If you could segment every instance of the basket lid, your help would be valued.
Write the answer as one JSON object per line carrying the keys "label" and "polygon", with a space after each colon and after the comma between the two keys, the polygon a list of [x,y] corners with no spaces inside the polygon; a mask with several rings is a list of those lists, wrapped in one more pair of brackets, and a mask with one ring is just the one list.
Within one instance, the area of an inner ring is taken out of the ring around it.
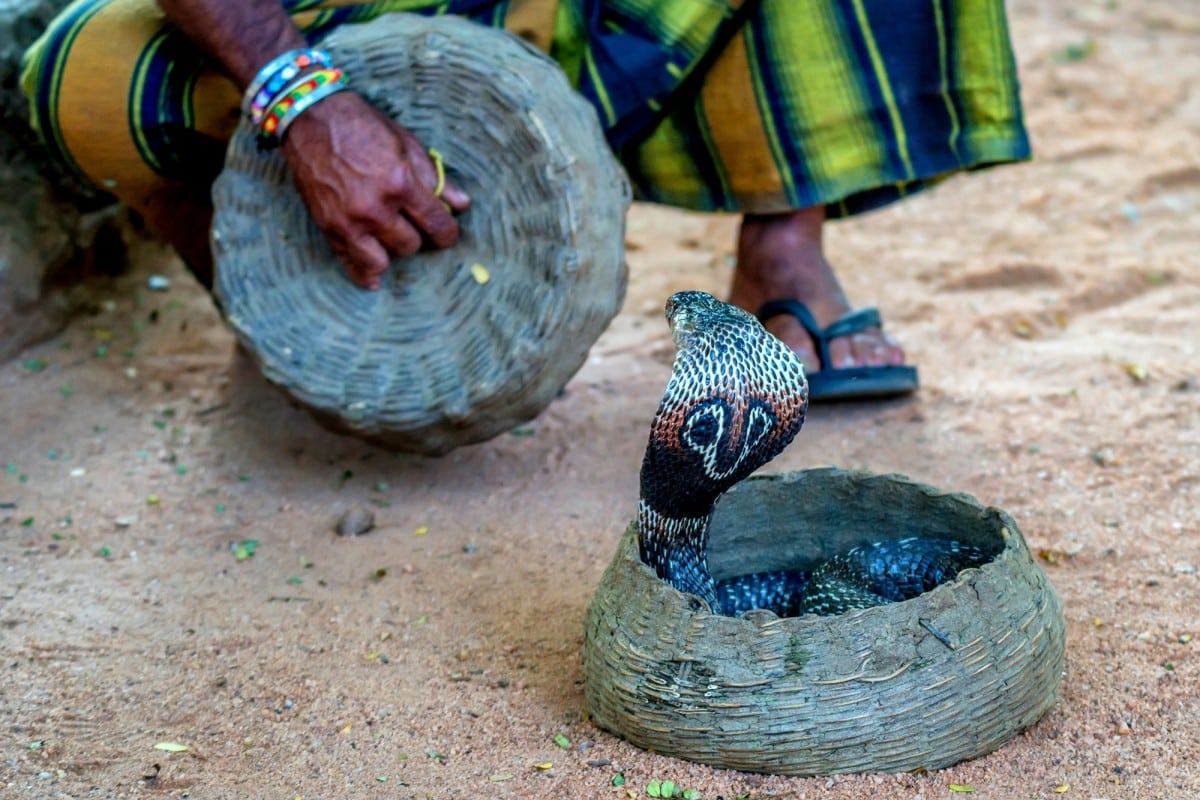
{"label": "basket lid", "polygon": [[229,325],[269,378],[328,425],[403,451],[439,455],[461,445],[486,440],[538,415],[582,365],[587,353],[619,309],[625,292],[624,217],[630,202],[629,184],[605,141],[593,108],[573,91],[556,63],[518,38],[459,18],[390,14],[368,23],[343,26],[323,43],[359,93],[442,154],[448,177],[472,196],[472,209],[460,216],[461,240],[455,247],[394,260],[379,292],[354,287],[293,187],[283,155],[258,153],[252,124],[243,120],[229,144],[225,167],[214,187],[213,249],[216,268],[215,294]]}

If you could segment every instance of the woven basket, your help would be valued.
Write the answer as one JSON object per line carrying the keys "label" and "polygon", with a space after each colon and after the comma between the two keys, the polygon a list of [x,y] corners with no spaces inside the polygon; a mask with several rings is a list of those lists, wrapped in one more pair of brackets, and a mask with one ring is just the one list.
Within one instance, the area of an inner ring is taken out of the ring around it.
{"label": "woven basket", "polygon": [[791,775],[903,771],[943,767],[990,752],[1042,717],[1055,704],[1064,662],[1064,622],[1060,602],[1008,514],[961,494],[947,494],[898,476],[878,476],[829,468],[748,479],[722,498],[711,527],[710,566],[716,579],[765,570],[805,567],[832,554],[869,541],[920,535],[947,535],[996,552],[993,561],[912,600],[828,617],[777,618],[772,612],[753,611],[737,619],[710,615],[706,604],[663,583],[639,560],[634,525],[627,530],[587,612],[583,653],[587,703],[594,722],[644,749],[724,768]]}
{"label": "woven basket", "polygon": [[369,23],[343,26],[324,42],[357,91],[444,156],[448,177],[472,196],[473,208],[460,218],[462,237],[457,247],[396,260],[378,293],[353,287],[294,189],[283,155],[257,153],[252,126],[243,121],[230,143],[224,171],[216,183],[213,246],[217,270],[215,293],[230,326],[267,376],[327,424],[400,450],[435,455],[495,436],[539,414],[569,380],[621,305],[625,289],[624,216],[631,200],[627,181],[607,146],[592,107],[573,92],[557,64],[513,36],[457,18],[391,14]]}

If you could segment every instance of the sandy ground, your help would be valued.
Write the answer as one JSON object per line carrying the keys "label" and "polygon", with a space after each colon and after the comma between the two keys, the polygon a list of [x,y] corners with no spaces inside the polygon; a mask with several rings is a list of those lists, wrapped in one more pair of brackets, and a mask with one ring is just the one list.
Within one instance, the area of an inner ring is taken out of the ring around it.
{"label": "sandy ground", "polygon": [[[579,657],[583,609],[635,506],[641,449],[669,370],[671,347],[660,309],[671,290],[725,290],[734,221],[637,207],[628,226],[633,281],[625,308],[563,396],[524,430],[437,460],[398,457],[320,429],[240,359],[207,298],[158,246],[141,247],[132,275],[97,287],[98,312],[0,369],[0,756],[0,797],[254,797],[642,797],[648,780],[669,779],[706,797],[949,798],[954,783],[987,798],[1185,798],[1200,795],[1200,564],[1200,80],[1200,23],[1193,2],[1019,3],[1011,9],[1038,162],[957,180],[901,206],[832,228],[829,248],[856,300],[877,303],[923,373],[917,399],[848,408],[816,407],[798,441],[770,470],[829,463],[905,474],[1007,508],[1018,520],[1065,602],[1070,644],[1062,701],[1042,722],[993,755],[931,774],[792,779],[720,771],[638,751],[585,721]],[[332,534],[341,511],[373,507],[381,528],[354,540]],[[175,281],[167,294],[144,291],[146,275],[164,271]],[[254,555],[239,560],[231,546],[255,539]],[[162,741],[190,746],[183,754],[154,749]]]}

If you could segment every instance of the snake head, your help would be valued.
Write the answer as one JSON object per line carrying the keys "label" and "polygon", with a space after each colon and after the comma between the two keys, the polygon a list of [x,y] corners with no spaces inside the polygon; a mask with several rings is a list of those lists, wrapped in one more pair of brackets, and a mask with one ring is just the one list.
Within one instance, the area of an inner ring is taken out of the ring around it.
{"label": "snake head", "polygon": [[673,371],[652,427],[641,476],[642,502],[658,513],[673,518],[696,518],[708,515],[721,494],[779,454],[800,430],[807,408],[808,390],[802,364],[792,350],[764,329],[751,314],[700,291],[676,292],[666,303],[666,314],[677,348]]}

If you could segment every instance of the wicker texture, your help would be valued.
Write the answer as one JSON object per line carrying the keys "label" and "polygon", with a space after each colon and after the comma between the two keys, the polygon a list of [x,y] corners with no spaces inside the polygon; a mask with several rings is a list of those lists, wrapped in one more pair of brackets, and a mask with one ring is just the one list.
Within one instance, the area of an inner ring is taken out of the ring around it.
{"label": "wicker texture", "polygon": [[595,723],[645,749],[720,767],[792,775],[934,769],[988,753],[1042,717],[1056,702],[1064,662],[1065,626],[1060,603],[1010,516],[962,494],[946,494],[898,476],[880,476],[828,468],[746,480],[723,497],[712,522],[709,558],[715,579],[764,570],[806,567],[835,553],[873,540],[922,535],[954,537],[996,553],[993,561],[912,600],[828,617],[778,618],[770,612],[753,611],[739,618],[712,616],[704,603],[664,584],[638,559],[635,527],[628,529],[587,611],[583,657],[588,707]]}
{"label": "wicker texture", "polygon": [[623,252],[624,216],[630,202],[629,186],[606,144],[592,108],[572,91],[557,64],[515,37],[456,18],[392,14],[369,23],[345,26],[323,43],[360,93],[443,155],[448,177],[472,196],[473,208],[460,218],[463,234],[457,247],[396,260],[378,293],[360,290],[350,282],[294,190],[282,155],[257,153],[250,124],[244,121],[229,144],[225,169],[216,184],[213,247],[217,266],[216,295],[228,322],[268,377],[327,423],[399,450],[435,455],[465,444],[485,440],[537,415],[568,381],[621,305],[627,278]]}

